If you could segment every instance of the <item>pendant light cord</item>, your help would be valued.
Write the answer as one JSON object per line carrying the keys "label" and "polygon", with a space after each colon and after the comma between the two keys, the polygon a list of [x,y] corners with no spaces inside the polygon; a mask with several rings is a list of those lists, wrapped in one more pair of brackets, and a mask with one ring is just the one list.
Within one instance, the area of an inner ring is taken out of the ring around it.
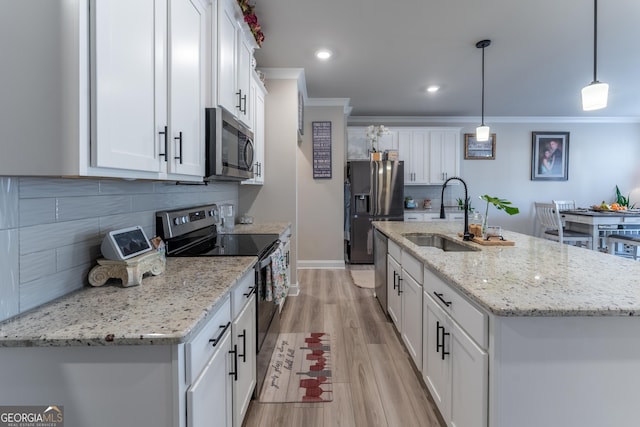
{"label": "pendant light cord", "polygon": [[482,47],[482,82],[481,101],[482,105],[481,106],[481,126],[484,126],[484,106],[485,84],[485,49],[486,48]]}
{"label": "pendant light cord", "polygon": [[594,55],[593,78],[593,82],[596,83],[597,81],[597,0],[594,0]]}

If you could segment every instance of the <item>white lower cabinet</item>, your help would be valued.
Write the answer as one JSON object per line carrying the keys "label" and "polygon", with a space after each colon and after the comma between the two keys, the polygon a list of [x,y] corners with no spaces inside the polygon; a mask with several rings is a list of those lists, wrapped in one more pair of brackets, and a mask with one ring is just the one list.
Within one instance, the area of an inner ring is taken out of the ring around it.
{"label": "white lower cabinet", "polygon": [[242,311],[232,323],[232,330],[234,358],[233,393],[233,427],[240,427],[243,421],[256,385],[256,301],[255,292],[251,292]]}
{"label": "white lower cabinet", "polygon": [[196,381],[187,391],[187,427],[211,426],[232,427],[232,378],[229,374],[232,370],[231,335],[228,328],[216,346],[217,350],[211,358]]}
{"label": "white lower cabinet", "polygon": [[[460,325],[452,314],[456,312],[450,309],[455,306],[462,319],[472,318],[475,312],[467,313],[468,309],[475,310],[459,300],[459,296],[432,273],[425,269],[425,290],[423,296],[423,326],[424,330],[423,343],[423,378],[444,420],[450,427],[486,427],[488,423],[488,351],[480,347]],[[436,281],[437,291],[426,283]]]}
{"label": "white lower cabinet", "polygon": [[422,338],[422,285],[403,269],[402,274],[403,279],[402,283],[403,285],[401,297],[402,299],[402,307],[401,311],[402,319],[402,326],[401,337],[412,359],[418,370],[422,370]]}
{"label": "white lower cabinet", "polygon": [[387,256],[387,284],[388,306],[388,313],[395,326],[398,331],[401,331],[402,321],[402,281],[400,263],[389,253]]}

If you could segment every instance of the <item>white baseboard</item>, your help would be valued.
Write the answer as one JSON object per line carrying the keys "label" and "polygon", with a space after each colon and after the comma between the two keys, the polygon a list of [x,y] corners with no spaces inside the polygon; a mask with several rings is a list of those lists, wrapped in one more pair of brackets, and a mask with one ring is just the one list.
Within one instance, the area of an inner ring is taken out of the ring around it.
{"label": "white baseboard", "polygon": [[290,284],[288,291],[288,296],[298,296],[300,292],[300,289],[297,283],[293,284]]}
{"label": "white baseboard", "polygon": [[344,260],[297,260],[297,269],[346,269]]}

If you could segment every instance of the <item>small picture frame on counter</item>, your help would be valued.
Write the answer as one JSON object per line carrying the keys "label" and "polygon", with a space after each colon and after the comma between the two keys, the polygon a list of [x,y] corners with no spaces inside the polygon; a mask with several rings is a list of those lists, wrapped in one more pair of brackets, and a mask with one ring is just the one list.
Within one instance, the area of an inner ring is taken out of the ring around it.
{"label": "small picture frame on counter", "polygon": [[496,134],[494,133],[490,135],[489,140],[481,142],[476,140],[476,135],[467,133],[468,134],[464,134],[465,138],[465,145],[464,160],[494,160],[496,153]]}

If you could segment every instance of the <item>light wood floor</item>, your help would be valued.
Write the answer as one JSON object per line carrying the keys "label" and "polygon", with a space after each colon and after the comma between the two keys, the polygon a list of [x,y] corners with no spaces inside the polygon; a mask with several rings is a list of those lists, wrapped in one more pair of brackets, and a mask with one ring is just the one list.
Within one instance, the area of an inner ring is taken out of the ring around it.
{"label": "light wood floor", "polygon": [[329,427],[340,426],[443,427],[431,398],[413,367],[406,352],[390,322],[385,317],[371,289],[358,288],[353,283],[347,270],[299,270],[298,277],[301,295],[287,299],[281,318],[281,332],[329,332],[336,341],[332,350],[333,401],[326,403],[292,403],[280,404],[251,402],[244,424],[245,427],[269,426],[298,427]]}

